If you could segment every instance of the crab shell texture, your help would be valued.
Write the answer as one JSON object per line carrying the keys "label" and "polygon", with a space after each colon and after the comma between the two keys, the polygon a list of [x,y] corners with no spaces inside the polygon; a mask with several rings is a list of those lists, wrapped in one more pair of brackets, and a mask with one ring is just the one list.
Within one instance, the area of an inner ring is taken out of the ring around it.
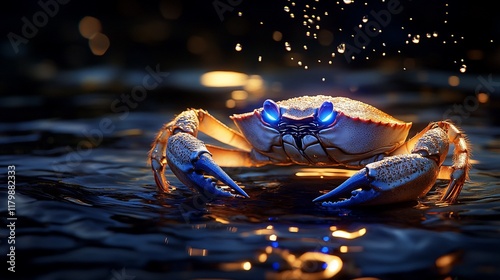
{"label": "crab shell texture", "polygon": [[[365,165],[364,161],[382,154],[389,154],[403,144],[406,140],[411,124],[397,119],[365,103],[344,97],[320,96],[299,97],[277,102],[270,103],[276,112],[274,119],[266,118],[265,108],[256,109],[252,112],[241,114],[236,114],[231,117],[241,132],[253,147],[252,156],[256,161],[265,161],[277,164],[294,164],[324,166],[342,165],[355,167]],[[322,121],[320,114],[327,115],[328,121]]]}

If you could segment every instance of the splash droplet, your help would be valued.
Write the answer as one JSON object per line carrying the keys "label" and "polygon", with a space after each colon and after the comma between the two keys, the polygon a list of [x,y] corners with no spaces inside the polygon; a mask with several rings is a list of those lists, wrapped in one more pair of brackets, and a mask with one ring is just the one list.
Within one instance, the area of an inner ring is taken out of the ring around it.
{"label": "splash droplet", "polygon": [[420,35],[415,35],[414,37],[413,35],[412,42],[416,44],[420,42]]}
{"label": "splash droplet", "polygon": [[289,42],[285,42],[285,47],[286,51],[291,51],[291,47]]}
{"label": "splash droplet", "polygon": [[242,45],[239,43],[237,43],[235,47],[235,50],[238,51],[238,52],[242,50]]}
{"label": "splash droplet", "polygon": [[465,73],[466,71],[467,66],[464,64],[463,64],[460,69],[461,74],[462,73]]}
{"label": "splash droplet", "polygon": [[345,43],[340,44],[337,48],[337,51],[340,53],[344,53],[345,51]]}
{"label": "splash droplet", "polygon": [[363,16],[362,21],[364,23],[368,22],[368,20],[367,16]]}
{"label": "splash droplet", "polygon": [[285,6],[284,9],[285,12],[290,12],[290,8],[287,6]]}

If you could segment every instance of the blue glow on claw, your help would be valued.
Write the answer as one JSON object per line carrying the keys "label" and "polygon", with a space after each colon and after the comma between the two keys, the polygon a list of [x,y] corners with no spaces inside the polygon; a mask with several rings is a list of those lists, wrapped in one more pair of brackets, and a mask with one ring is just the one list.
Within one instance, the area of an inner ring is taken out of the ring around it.
{"label": "blue glow on claw", "polygon": [[321,124],[326,125],[332,124],[335,121],[337,113],[334,109],[333,103],[330,101],[325,101],[318,110],[317,117]]}
{"label": "blue glow on claw", "polygon": [[274,124],[278,122],[280,118],[280,112],[279,105],[277,104],[273,101],[269,99],[268,99],[264,101],[263,106],[262,116],[265,122],[266,122],[270,124]]}

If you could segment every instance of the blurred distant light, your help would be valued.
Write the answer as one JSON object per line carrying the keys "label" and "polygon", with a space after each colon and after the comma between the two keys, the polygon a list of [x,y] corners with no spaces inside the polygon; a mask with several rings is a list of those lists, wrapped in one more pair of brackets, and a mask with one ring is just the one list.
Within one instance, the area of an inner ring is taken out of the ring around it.
{"label": "blurred distant light", "polygon": [[480,103],[487,103],[489,99],[489,95],[488,94],[483,92],[479,92],[478,94],[477,92],[477,98]]}
{"label": "blurred distant light", "polygon": [[89,40],[89,46],[93,54],[96,55],[100,56],[105,54],[108,49],[110,45],[110,41],[108,37],[105,34],[101,33],[95,33]]}
{"label": "blurred distant light", "polygon": [[195,36],[192,36],[188,39],[187,46],[188,51],[194,54],[200,54],[204,53],[207,49],[208,44],[207,43],[207,42],[203,37],[194,35]]}
{"label": "blurred distant light", "polygon": [[460,84],[460,80],[458,76],[452,75],[453,76],[449,76],[448,81],[449,85],[452,86],[458,86]]}
{"label": "blurred distant light", "polygon": [[281,41],[282,39],[282,33],[279,31],[274,31],[272,37],[274,41]]}
{"label": "blurred distant light", "polygon": [[230,99],[226,100],[226,108],[227,108],[231,109],[236,107],[236,101],[233,99]]}
{"label": "blurred distant light", "polygon": [[248,97],[248,93],[246,91],[242,90],[234,90],[236,91],[232,91],[231,94],[232,99],[237,100],[246,100]]}
{"label": "blurred distant light", "polygon": [[98,33],[100,33],[102,28],[101,23],[97,18],[90,16],[86,16],[80,20],[79,25],[79,31],[81,35],[85,38],[89,39],[93,36]]}
{"label": "blurred distant light", "polygon": [[162,0],[159,5],[160,12],[161,14],[165,19],[172,20],[178,19],[181,16],[182,12],[182,8],[181,1],[179,0]]}
{"label": "blurred distant light", "polygon": [[244,88],[247,92],[254,93],[258,93],[262,91],[264,87],[264,81],[261,76],[257,75],[251,75],[247,80],[245,86],[244,84]]}
{"label": "blurred distant light", "polygon": [[333,41],[333,33],[330,31],[325,29],[321,29],[323,30],[319,31],[318,38],[319,44],[323,46],[330,46]]}
{"label": "blurred distant light", "polygon": [[228,71],[211,71],[213,72],[208,72],[202,75],[200,81],[203,86],[210,87],[237,87],[247,85],[248,75],[243,73]]}
{"label": "blurred distant light", "polygon": [[250,262],[246,261],[248,262],[244,262],[242,265],[242,267],[244,270],[248,270],[247,271],[251,269],[252,266]]}

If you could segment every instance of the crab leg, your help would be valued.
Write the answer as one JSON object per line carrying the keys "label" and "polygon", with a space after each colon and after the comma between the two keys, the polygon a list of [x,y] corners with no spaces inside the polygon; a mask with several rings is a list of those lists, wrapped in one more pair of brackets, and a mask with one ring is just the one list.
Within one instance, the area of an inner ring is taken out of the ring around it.
{"label": "crab leg", "polygon": [[[214,194],[227,196],[231,194],[217,188],[213,179],[204,177],[201,173],[205,172],[213,176],[233,189],[243,196],[248,197],[246,193],[216,164],[205,144],[196,138],[198,131],[201,131],[224,143],[241,149],[243,154],[250,150],[250,146],[246,140],[240,134],[226,126],[211,116],[206,111],[191,109],[183,112],[172,121],[165,125],[156,137],[149,155],[153,172],[157,186],[164,191],[168,191],[169,185],[165,177],[164,173],[167,163],[178,179],[189,187],[193,188]],[[220,153],[217,157],[221,158]]]}
{"label": "crab leg", "polygon": [[453,123],[446,121],[437,122],[437,125],[446,131],[449,139],[454,145],[453,165],[449,168],[441,168],[440,173],[451,174],[447,177],[450,181],[445,191],[440,200],[444,202],[454,203],[460,193],[464,183],[468,178],[468,174],[471,167],[470,161],[470,150],[468,142],[465,136]]}

